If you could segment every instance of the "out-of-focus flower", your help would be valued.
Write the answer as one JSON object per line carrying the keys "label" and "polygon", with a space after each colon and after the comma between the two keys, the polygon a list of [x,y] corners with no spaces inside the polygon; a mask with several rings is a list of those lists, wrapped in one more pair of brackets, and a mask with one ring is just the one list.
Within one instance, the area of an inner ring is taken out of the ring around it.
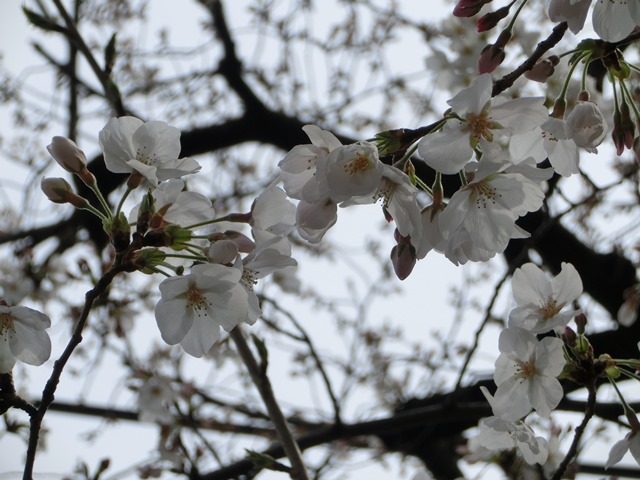
{"label": "out-of-focus flower", "polygon": [[631,430],[624,438],[613,445],[609,453],[609,456],[605,465],[605,470],[618,463],[623,458],[627,451],[630,451],[633,457],[640,466],[640,422],[634,412],[628,410],[626,414],[630,424]]}
{"label": "out-of-focus flower", "polygon": [[9,306],[0,303],[0,373],[6,373],[10,372],[17,360],[36,366],[42,365],[49,357],[51,353],[51,341],[45,330],[50,327],[51,322],[48,316],[36,310],[22,306]]}
{"label": "out-of-focus flower", "polygon": [[169,425],[173,422],[173,417],[170,412],[169,408],[171,404],[177,400],[178,394],[173,389],[169,380],[162,377],[154,376],[148,378],[139,389],[138,394],[138,399],[139,419],[144,422],[151,422]]}
{"label": "out-of-focus flower", "polygon": [[181,148],[180,143],[180,131],[176,128],[159,121],[144,122],[134,117],[126,116],[111,119],[99,134],[99,142],[104,154],[104,158],[107,169],[115,173],[130,173],[137,172],[155,187],[162,181],[194,173],[200,170],[200,166],[196,161],[189,158],[178,159]]}

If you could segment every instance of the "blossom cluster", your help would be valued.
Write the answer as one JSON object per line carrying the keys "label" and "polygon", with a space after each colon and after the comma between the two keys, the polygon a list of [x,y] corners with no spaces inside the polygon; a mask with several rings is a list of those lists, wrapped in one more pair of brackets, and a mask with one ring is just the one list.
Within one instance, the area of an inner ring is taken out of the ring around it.
{"label": "blossom cluster", "polygon": [[[159,285],[160,297],[155,310],[155,316],[163,340],[170,345],[180,344],[184,351],[195,357],[201,357],[209,352],[220,336],[221,330],[230,331],[241,323],[254,324],[261,314],[258,297],[254,290],[258,280],[278,270],[296,265],[287,236],[294,227],[295,208],[280,188],[274,185],[266,189],[256,198],[250,212],[217,218],[211,200],[196,192],[188,191],[181,177],[198,172],[201,166],[193,159],[180,157],[180,131],[160,121],[143,122],[135,117],[111,118],[99,135],[99,143],[102,149],[107,169],[115,173],[130,173],[125,197],[139,186],[148,187],[148,192],[125,219],[120,211],[113,212],[103,200],[104,213],[92,208],[86,200],[76,195],[64,179],[42,179],[42,189],[52,201],[89,209],[101,217],[116,249],[130,261],[135,269],[148,273],[161,273],[168,277]],[[49,151],[63,168],[78,175],[101,198],[95,179],[86,169],[86,156],[70,139],[55,137]],[[222,220],[244,224],[250,228],[251,238],[238,229],[215,230]],[[178,275],[171,276],[166,270],[174,270]],[[179,265],[171,264],[170,259],[180,261]]]}
{"label": "blossom cluster", "polygon": [[551,280],[534,263],[527,263],[514,272],[512,283],[513,293],[517,306],[510,312],[508,326],[499,335],[499,349],[501,353],[495,364],[494,380],[497,388],[493,397],[485,387],[483,393],[489,402],[494,415],[480,421],[479,443],[487,449],[508,449],[516,447],[526,462],[530,464],[547,462],[549,451],[547,440],[535,435],[532,429],[521,420],[534,410],[542,417],[549,417],[552,410],[556,408],[563,396],[563,390],[558,378],[566,365],[563,349],[563,341],[555,336],[546,336],[540,340],[535,335],[551,332],[561,332],[579,311],[571,309],[571,305],[582,293],[582,281],[572,264],[563,263],[560,273]]}

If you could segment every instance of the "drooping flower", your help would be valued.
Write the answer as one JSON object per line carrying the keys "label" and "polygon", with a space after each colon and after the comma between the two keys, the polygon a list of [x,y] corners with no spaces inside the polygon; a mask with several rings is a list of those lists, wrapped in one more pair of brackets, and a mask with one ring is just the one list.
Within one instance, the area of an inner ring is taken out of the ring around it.
{"label": "drooping flower", "polygon": [[436,170],[446,174],[458,174],[472,157],[474,149],[478,146],[481,140],[492,142],[496,136],[507,136],[531,130],[541,125],[547,118],[548,112],[544,106],[542,97],[520,98],[493,105],[491,100],[492,82],[490,74],[484,74],[475,78],[470,87],[463,90],[447,102],[459,119],[449,119],[441,131],[426,136],[419,141],[418,151],[423,161]]}
{"label": "drooping flower", "polygon": [[192,267],[190,273],[186,275],[167,278],[160,285],[161,298],[155,309],[155,315],[163,340],[170,345],[180,344],[187,353],[195,357],[203,357],[219,338],[221,327],[228,331],[248,319],[248,300],[246,290],[240,285],[241,273],[238,269],[218,264],[199,264]]}
{"label": "drooping flower", "polygon": [[485,387],[481,385],[480,389],[491,406],[495,416],[488,417],[481,420],[479,424],[479,429],[478,440],[483,447],[493,450],[502,450],[516,448],[528,464],[544,464],[547,460],[549,452],[547,441],[541,437],[537,437],[531,428],[522,421],[518,420],[516,421],[506,420],[497,416],[494,399]]}
{"label": "drooping flower", "polygon": [[610,451],[605,467],[605,470],[618,463],[623,458],[627,451],[630,451],[636,461],[640,466],[640,422],[635,414],[636,413],[629,409],[626,413],[626,417],[629,422],[631,430],[629,432],[624,438],[613,445]]}
{"label": "drooping flower", "polygon": [[291,247],[288,241],[282,237],[273,237],[267,241],[257,245],[256,248],[243,259],[241,265],[238,261],[237,268],[242,269],[241,285],[246,289],[248,296],[248,303],[249,307],[247,323],[252,324],[261,316],[261,311],[258,298],[254,290],[258,280],[276,271],[289,267],[297,265],[296,259],[291,258]]}
{"label": "drooping flower", "polygon": [[518,306],[512,310],[509,316],[509,327],[521,327],[535,334],[544,333],[557,328],[564,328],[579,311],[564,309],[582,294],[583,288],[581,278],[573,265],[566,263],[562,263],[560,273],[552,279],[548,278],[542,270],[533,263],[527,263],[514,272],[512,283],[513,294]]}
{"label": "drooping flower", "polygon": [[326,196],[326,192],[321,192],[319,183],[316,178],[317,164],[324,161],[331,151],[342,146],[341,142],[330,132],[321,129],[314,125],[306,125],[302,128],[313,143],[294,146],[279,163],[280,173],[284,188],[288,196],[292,198],[309,202],[315,202]]}
{"label": "drooping flower", "polygon": [[566,21],[570,30],[575,34],[582,30],[587,16],[591,0],[551,0],[548,9],[548,15],[551,21],[559,23]]}
{"label": "drooping flower", "polygon": [[501,418],[514,421],[528,414],[533,407],[542,417],[548,417],[563,397],[563,389],[556,377],[562,372],[565,362],[563,351],[563,341],[557,338],[547,337],[538,342],[534,334],[520,327],[509,327],[502,331],[499,338],[499,349],[501,354],[496,361],[496,368],[493,379],[498,387],[494,398],[494,413]]}
{"label": "drooping flower", "polygon": [[420,208],[416,197],[418,190],[411,182],[408,176],[399,169],[382,163],[382,175],[376,189],[365,196],[357,196],[339,205],[345,207],[356,204],[364,204],[373,203],[381,199],[384,207],[395,222],[400,235],[404,237],[411,236],[414,244],[420,241],[421,225]]}
{"label": "drooping flower", "polygon": [[159,121],[144,122],[134,117],[126,116],[111,119],[99,134],[99,142],[104,154],[104,158],[107,169],[115,173],[127,173],[138,172],[155,187],[162,181],[194,173],[200,170],[200,166],[196,161],[189,158],[178,158],[181,149],[180,142],[180,131],[176,128]]}
{"label": "drooping flower", "polygon": [[15,306],[11,307],[0,303],[0,373],[7,373],[11,371],[17,360],[36,366],[42,365],[51,355],[51,341],[45,330],[50,327],[51,322],[48,316],[36,310],[22,306]]}
{"label": "drooping flower", "polygon": [[597,148],[606,137],[608,128],[606,120],[599,108],[594,102],[588,101],[580,101],[574,107],[567,117],[566,122],[566,130],[567,136],[573,140],[577,145],[591,153],[597,153]]}

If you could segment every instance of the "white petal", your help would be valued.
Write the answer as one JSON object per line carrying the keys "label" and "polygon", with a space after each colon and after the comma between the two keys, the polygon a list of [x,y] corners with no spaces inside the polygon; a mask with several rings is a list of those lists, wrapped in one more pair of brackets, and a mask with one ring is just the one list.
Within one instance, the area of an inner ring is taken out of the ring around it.
{"label": "white petal", "polygon": [[329,152],[330,151],[343,145],[341,143],[331,132],[322,129],[314,125],[306,125],[302,127],[302,128],[309,138],[311,140],[312,144],[318,147],[326,148]]}
{"label": "white petal", "polygon": [[457,174],[469,161],[473,155],[468,132],[463,131],[465,124],[454,120],[450,120],[441,132],[428,135],[421,140],[418,145],[418,151],[420,156],[425,163],[434,169],[444,174]]}
{"label": "white petal", "polygon": [[172,345],[179,344],[191,327],[193,322],[193,313],[187,310],[186,301],[181,299],[175,300],[167,300],[161,299],[157,304],[155,310],[155,317],[163,339],[167,344]]}
{"label": "white petal", "polygon": [[538,305],[541,300],[545,300],[553,294],[551,283],[542,270],[533,263],[528,263],[515,270],[512,281],[513,296],[516,302],[519,306],[523,306],[531,304]]}
{"label": "white petal", "polygon": [[625,438],[615,443],[610,450],[608,458],[605,465],[605,470],[612,466],[618,463],[624,456],[629,448],[629,441],[625,436]]}
{"label": "white petal", "polygon": [[16,358],[27,364],[39,366],[49,359],[51,352],[51,342],[48,334],[43,330],[37,330],[30,328],[19,322],[14,322],[15,333],[9,339],[9,344],[11,351]]}
{"label": "white petal", "polygon": [[180,342],[181,347],[190,355],[199,358],[206,354],[218,339],[220,335],[220,327],[212,318],[207,315],[194,315],[193,322],[191,327]]}
{"label": "white petal", "polygon": [[143,124],[136,129],[132,137],[132,144],[136,153],[136,158],[147,158],[153,164],[158,166],[164,162],[177,159],[180,153],[180,132],[177,128],[170,126],[164,122],[158,121],[150,121]]}
{"label": "white petal", "polygon": [[491,98],[491,92],[493,84],[490,74],[484,74],[475,78],[469,87],[461,91],[453,98],[447,102],[457,114],[464,117],[469,113],[480,113]]}
{"label": "white petal", "polygon": [[560,305],[566,305],[577,299],[583,293],[583,285],[580,275],[572,264],[563,262],[561,266],[561,272],[552,281],[552,287],[554,292],[554,296]]}
{"label": "white petal", "polygon": [[622,40],[628,36],[635,27],[635,23],[631,17],[628,2],[638,0],[597,0],[593,11],[592,22],[594,29],[600,38],[608,42],[617,42]]}

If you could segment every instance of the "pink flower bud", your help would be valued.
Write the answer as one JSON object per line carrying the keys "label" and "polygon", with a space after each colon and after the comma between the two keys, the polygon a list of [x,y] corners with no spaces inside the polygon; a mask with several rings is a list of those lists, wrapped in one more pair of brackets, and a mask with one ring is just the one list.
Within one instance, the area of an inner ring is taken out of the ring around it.
{"label": "pink flower bud", "polygon": [[399,245],[394,246],[391,252],[391,260],[397,277],[401,280],[406,279],[412,271],[416,263],[416,251],[414,246],[412,245],[399,244]]}
{"label": "pink flower bud", "polygon": [[494,45],[486,45],[482,51],[478,60],[478,71],[480,74],[489,73],[495,70],[503,61],[505,57],[505,53],[503,49]]}
{"label": "pink flower bud", "polygon": [[510,5],[508,5],[492,12],[487,13],[479,19],[478,19],[476,23],[478,32],[483,32],[489,30],[493,28],[503,19],[509,14],[510,9]]}
{"label": "pink flower bud", "polygon": [[453,15],[457,17],[470,17],[478,13],[482,8],[486,4],[491,2],[493,0],[460,0],[455,7],[453,11]]}
{"label": "pink flower bud", "polygon": [[82,150],[78,148],[76,144],[71,140],[65,137],[59,136],[54,136],[51,143],[46,147],[53,158],[57,161],[59,165],[67,171],[72,173],[77,174],[86,168],[87,162],[86,156]]}

